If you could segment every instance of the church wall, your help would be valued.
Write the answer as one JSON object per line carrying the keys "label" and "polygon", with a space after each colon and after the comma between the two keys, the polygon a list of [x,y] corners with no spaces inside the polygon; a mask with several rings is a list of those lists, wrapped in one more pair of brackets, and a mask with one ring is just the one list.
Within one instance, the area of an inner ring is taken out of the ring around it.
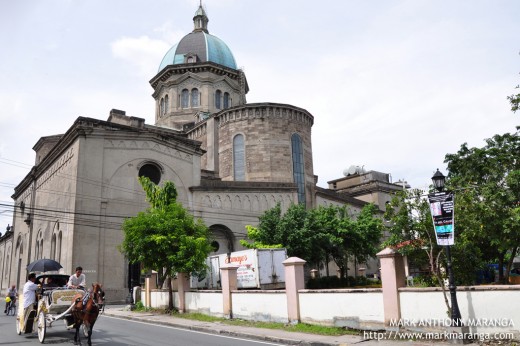
{"label": "church wall", "polygon": [[[245,239],[247,234],[244,226],[249,225],[257,226],[258,222],[258,217],[262,215],[265,211],[274,207],[278,202],[281,204],[282,212],[285,212],[293,202],[298,200],[296,192],[278,191],[274,190],[270,191],[215,191],[207,190],[205,191],[194,191],[193,195],[194,201],[194,207],[193,212],[196,217],[202,218],[206,226],[210,227],[213,225],[224,225],[232,231],[234,237],[233,242],[235,251],[243,249],[239,242],[241,239]],[[226,253],[228,250],[222,247],[218,253]]]}
{"label": "church wall", "polygon": [[[63,151],[36,181],[35,208],[47,209],[36,212],[31,226],[33,234],[31,242],[31,261],[42,258],[48,258],[55,259],[62,264],[64,273],[72,273],[73,267],[73,251],[74,235],[78,218],[75,214],[75,205],[80,193],[76,190],[79,141],[75,142]],[[62,243],[60,249],[51,254],[51,244],[53,234],[59,235],[60,231],[62,235]],[[43,248],[37,246],[37,242],[43,240]]]}
{"label": "church wall", "polygon": [[248,105],[219,115],[220,122],[219,133],[219,169],[221,180],[234,180],[233,173],[233,139],[236,134],[243,134],[245,142],[246,166],[246,181],[261,181],[290,182],[294,181],[293,175],[291,141],[291,135],[295,133],[299,134],[303,142],[306,182],[314,184],[312,161],[311,132],[312,120],[308,115],[284,105],[276,106],[263,106]]}
{"label": "church wall", "polygon": [[[64,149],[51,161],[46,162],[44,167],[40,167],[24,179],[15,194],[15,212],[13,218],[13,249],[11,253],[10,264],[9,282],[14,283],[19,287],[26,281],[27,273],[25,269],[30,262],[42,258],[52,258],[60,262],[64,267],[63,272],[68,272],[70,266],[67,261],[72,253],[72,232],[75,219],[73,213],[74,209],[77,154],[77,143]],[[62,241],[61,246],[51,246],[52,237],[58,230],[62,230]]]}
{"label": "church wall", "polygon": [[77,203],[77,212],[94,214],[75,232],[74,261],[83,266],[88,282],[100,282],[104,285],[109,301],[124,301],[128,293],[127,287],[127,270],[128,264],[117,248],[123,240],[121,225],[123,219],[110,217],[116,215],[130,217],[150,206],[145,200],[145,194],[138,181],[139,170],[144,164],[153,163],[161,169],[161,183],[167,180],[174,182],[179,194],[178,198],[187,208],[193,203],[188,187],[200,184],[200,157],[179,145],[157,140],[152,136],[129,133],[109,137],[99,133],[81,140],[79,170],[78,194],[88,196]]}
{"label": "church wall", "polygon": [[[195,73],[191,72],[185,72],[181,74],[172,74],[166,82],[159,83],[154,94],[156,101],[156,124],[159,126],[165,126],[177,129],[182,130],[182,124],[185,124],[196,121],[195,117],[196,113],[200,111],[212,113],[216,113],[223,109],[223,98],[221,101],[221,108],[217,110],[215,100],[215,94],[217,90],[221,90],[223,96],[226,92],[230,94],[230,102],[229,107],[239,104],[240,96],[240,88],[237,80],[207,70]],[[189,108],[182,108],[181,97],[183,89],[187,89],[191,92],[193,88],[199,89],[199,105],[195,107],[191,107],[191,98]],[[166,115],[160,114],[160,101],[168,94],[169,102],[169,106]]]}
{"label": "church wall", "polygon": [[4,234],[3,238],[0,242],[0,291],[3,292],[14,282],[10,282],[10,277],[11,269],[14,268],[11,264],[11,259],[13,244],[13,238],[12,234],[10,235]]}
{"label": "church wall", "polygon": [[[21,284],[25,283],[27,277],[25,268],[29,262],[27,258],[29,249],[30,225],[25,223],[24,220],[28,218],[27,214],[32,206],[33,186],[35,185],[30,183],[15,199],[15,206],[13,218],[13,225],[14,229],[13,240],[14,247],[12,251],[11,262],[12,269],[9,274],[11,282],[16,283],[18,288]],[[20,205],[24,205],[23,211]]]}

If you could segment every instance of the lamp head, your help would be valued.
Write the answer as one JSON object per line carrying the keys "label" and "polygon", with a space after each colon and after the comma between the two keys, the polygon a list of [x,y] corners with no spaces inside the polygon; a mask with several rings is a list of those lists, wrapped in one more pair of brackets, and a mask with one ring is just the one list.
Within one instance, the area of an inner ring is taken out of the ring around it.
{"label": "lamp head", "polygon": [[443,191],[443,190],[445,186],[445,177],[437,168],[437,170],[431,178],[434,186],[436,190],[440,192]]}

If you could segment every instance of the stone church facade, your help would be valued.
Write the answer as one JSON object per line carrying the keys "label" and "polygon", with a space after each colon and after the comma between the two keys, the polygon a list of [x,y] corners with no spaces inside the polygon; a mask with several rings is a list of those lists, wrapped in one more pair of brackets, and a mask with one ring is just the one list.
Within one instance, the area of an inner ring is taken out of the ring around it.
{"label": "stone church facade", "polygon": [[280,202],[284,211],[293,203],[304,203],[309,208],[327,204],[348,205],[352,213],[357,213],[366,202],[335,191],[317,187],[313,168],[311,133],[314,117],[306,110],[292,105],[273,103],[246,103],[249,86],[244,72],[237,68],[233,55],[224,42],[208,32],[208,17],[200,6],[193,19],[195,28],[166,54],[155,77],[150,81],[155,101],[155,125],[146,124],[144,119],[128,116],[121,110],[111,110],[107,121],[79,116],[65,134],[42,137],[33,148],[36,153],[35,165],[15,189],[13,196],[15,207],[12,229],[0,239],[0,289],[14,283],[20,288],[26,280],[28,263],[41,258],[54,258],[62,264],[64,273],[72,273],[76,265],[82,266],[89,282],[102,282],[110,302],[124,302],[130,287],[136,284],[135,266],[130,265],[117,249],[123,238],[121,224],[124,218],[132,216],[148,207],[138,177],[144,175],[156,182],[174,181],[179,194],[178,199],[194,216],[202,219],[211,231],[215,254],[241,250],[239,241],[246,238],[246,225],[255,225],[263,212]]}

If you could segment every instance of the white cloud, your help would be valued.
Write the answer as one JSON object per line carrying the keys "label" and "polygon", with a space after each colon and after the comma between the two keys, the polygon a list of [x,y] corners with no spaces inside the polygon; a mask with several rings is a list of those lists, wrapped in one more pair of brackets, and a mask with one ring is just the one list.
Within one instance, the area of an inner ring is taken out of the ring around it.
{"label": "white cloud", "polygon": [[124,37],[117,40],[111,44],[112,52],[115,57],[131,64],[137,67],[140,74],[148,77],[153,76],[157,73],[157,69],[162,58],[170,47],[170,45],[164,41],[151,38],[147,36],[141,36],[136,38],[128,37]]}

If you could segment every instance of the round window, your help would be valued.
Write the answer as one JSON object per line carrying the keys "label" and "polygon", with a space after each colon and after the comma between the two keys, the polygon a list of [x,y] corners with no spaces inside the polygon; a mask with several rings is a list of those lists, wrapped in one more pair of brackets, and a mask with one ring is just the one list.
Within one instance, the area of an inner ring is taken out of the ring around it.
{"label": "round window", "polygon": [[220,246],[218,242],[217,241],[213,241],[212,243],[211,241],[211,247],[212,247],[214,252],[217,252],[219,250]]}
{"label": "round window", "polygon": [[154,183],[158,185],[161,179],[161,173],[158,167],[152,164],[144,164],[139,170],[139,174],[138,172],[139,178],[143,176],[148,178]]}

